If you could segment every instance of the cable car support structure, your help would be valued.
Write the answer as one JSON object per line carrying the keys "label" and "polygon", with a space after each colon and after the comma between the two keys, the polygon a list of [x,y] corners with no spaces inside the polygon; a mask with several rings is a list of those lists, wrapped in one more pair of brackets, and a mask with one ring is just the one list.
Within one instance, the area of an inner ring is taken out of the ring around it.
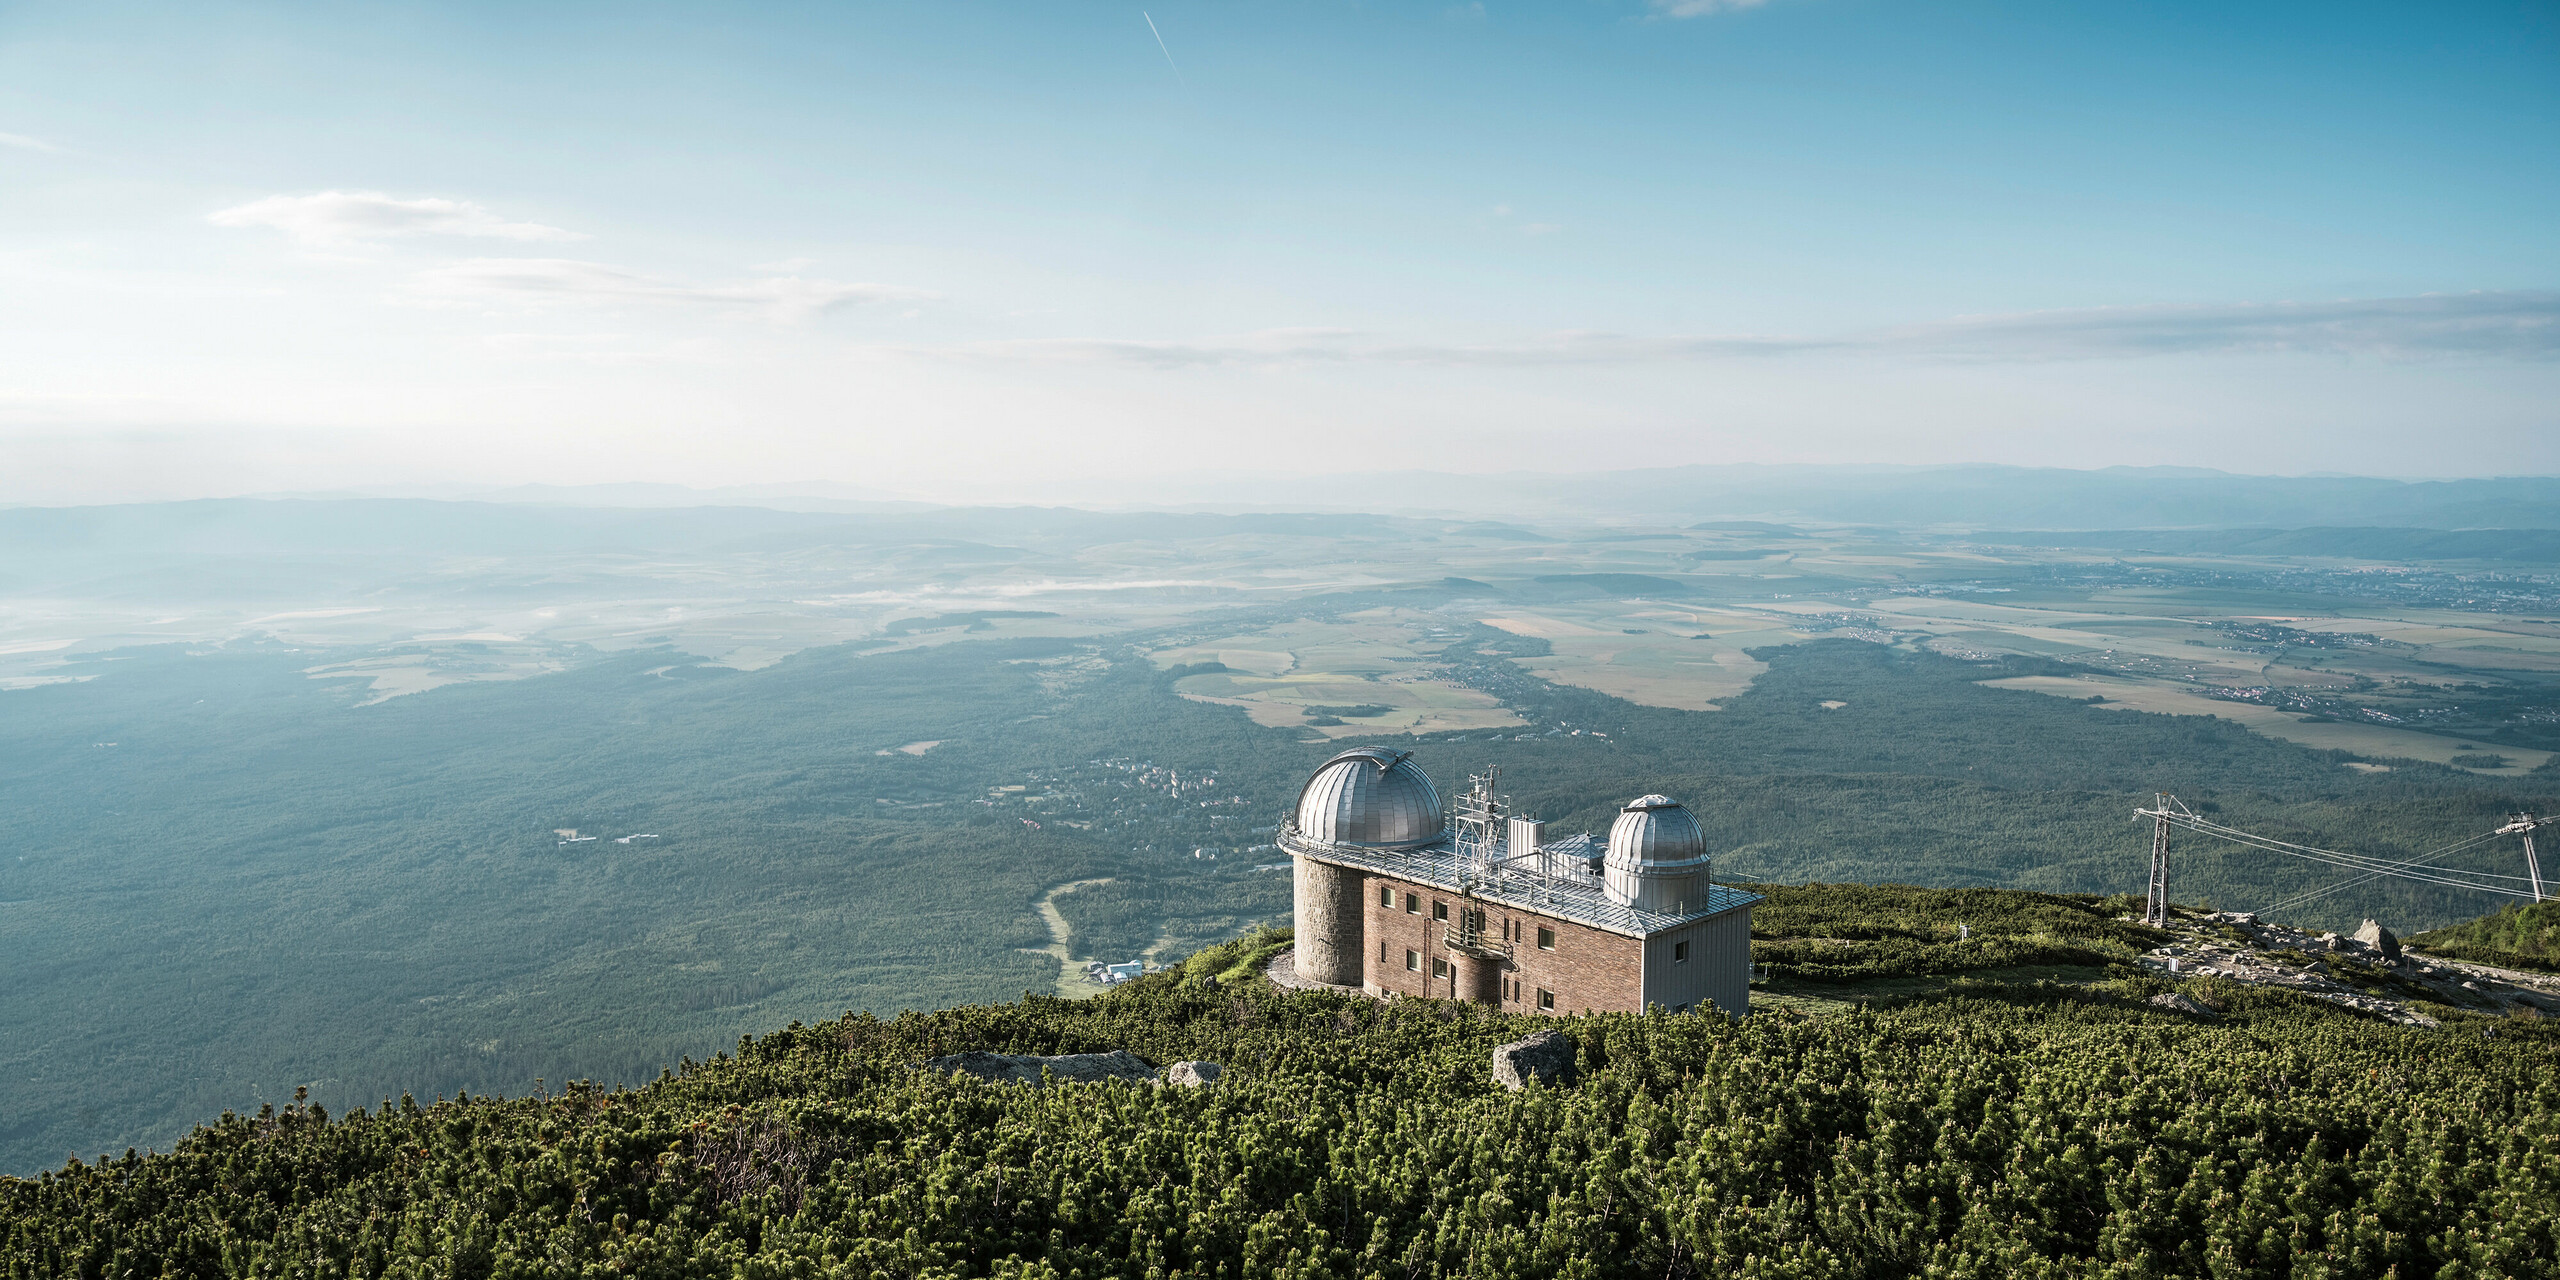
{"label": "cable car support structure", "polygon": [[[2260,914],[2293,908],[2379,879],[2394,878],[2539,902],[2547,898],[2532,835],[2541,826],[2560,824],[2560,815],[2512,814],[2503,825],[2403,860],[2334,850],[2266,836],[2222,824],[2194,812],[2171,795],[2159,793],[2152,808],[2136,809],[2136,815],[2154,820],[2154,840],[2145,920],[2154,926],[2166,924],[2168,859],[2172,829],[2361,873],[2352,878],[2259,908]],[[2443,860],[2512,834],[2523,838],[2526,875],[2515,876],[2444,865]]]}

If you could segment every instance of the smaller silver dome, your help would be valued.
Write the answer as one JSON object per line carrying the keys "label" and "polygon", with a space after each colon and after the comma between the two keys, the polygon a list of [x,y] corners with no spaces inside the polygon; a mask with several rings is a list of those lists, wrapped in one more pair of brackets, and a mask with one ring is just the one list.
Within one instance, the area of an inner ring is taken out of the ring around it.
{"label": "smaller silver dome", "polygon": [[1410,753],[1379,747],[1361,747],[1341,753],[1323,764],[1302,788],[1294,815],[1299,836],[1318,843],[1382,849],[1412,848],[1441,839],[1446,823],[1442,804],[1430,779],[1410,758]]}
{"label": "smaller silver dome", "polygon": [[1707,899],[1711,860],[1706,838],[1694,815],[1679,803],[1657,794],[1648,794],[1623,807],[1610,832],[1604,866],[1604,893],[1615,902],[1642,910],[1682,915],[1703,907]]}
{"label": "smaller silver dome", "polygon": [[1666,869],[1683,868],[1703,862],[1709,857],[1705,836],[1693,814],[1679,803],[1659,794],[1648,794],[1624,806],[1609,832],[1607,857],[1610,865]]}

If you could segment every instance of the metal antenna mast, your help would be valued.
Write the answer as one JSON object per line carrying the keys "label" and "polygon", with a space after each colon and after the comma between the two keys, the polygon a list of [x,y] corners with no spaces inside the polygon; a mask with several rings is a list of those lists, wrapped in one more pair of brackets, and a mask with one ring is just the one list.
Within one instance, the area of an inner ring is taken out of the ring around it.
{"label": "metal antenna mast", "polygon": [[1470,777],[1470,789],[1458,797],[1452,817],[1460,863],[1470,880],[1493,876],[1500,858],[1503,821],[1507,807],[1505,799],[1493,791],[1499,777],[1497,767]]}
{"label": "metal antenna mast", "polygon": [[[2137,815],[2153,817],[2155,824],[2145,923],[2155,927],[2166,927],[2168,920],[2167,879],[2170,826],[2175,798],[2162,793],[2155,793],[2155,807],[2151,809],[2136,809]],[[2178,805],[2177,813],[2183,813],[2184,807]]]}
{"label": "metal antenna mast", "polygon": [[2532,886],[2534,901],[2545,901],[2546,895],[2534,844],[2533,832],[2538,826],[2552,823],[2560,819],[2552,817],[2537,818],[2528,812],[2511,815],[2508,823],[2497,830],[2498,835],[2516,834],[2522,837],[2527,871]]}

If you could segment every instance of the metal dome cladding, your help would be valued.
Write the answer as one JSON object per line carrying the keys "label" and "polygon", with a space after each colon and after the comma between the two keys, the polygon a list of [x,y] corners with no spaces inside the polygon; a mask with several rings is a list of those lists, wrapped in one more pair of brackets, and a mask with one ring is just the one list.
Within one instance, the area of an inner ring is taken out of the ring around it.
{"label": "metal dome cladding", "polygon": [[1442,803],[1432,782],[1407,752],[1378,747],[1363,747],[1343,752],[1319,767],[1302,789],[1295,810],[1298,836],[1319,843],[1378,849],[1411,848],[1441,839],[1446,823]]}
{"label": "metal dome cladding", "polygon": [[1662,795],[1651,794],[1624,805],[1609,834],[1606,861],[1609,866],[1628,870],[1665,871],[1682,870],[1703,864],[1710,858],[1706,838],[1694,815],[1682,805]]}

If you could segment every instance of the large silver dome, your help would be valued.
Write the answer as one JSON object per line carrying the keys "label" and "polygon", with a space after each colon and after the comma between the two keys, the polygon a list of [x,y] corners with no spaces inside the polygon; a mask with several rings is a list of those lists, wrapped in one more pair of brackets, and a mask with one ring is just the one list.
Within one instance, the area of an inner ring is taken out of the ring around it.
{"label": "large silver dome", "polygon": [[1427,775],[1410,759],[1410,753],[1378,747],[1361,747],[1341,753],[1322,765],[1302,788],[1296,808],[1296,825],[1300,837],[1321,843],[1385,849],[1407,848],[1428,844],[1441,838],[1446,824],[1441,800]]}
{"label": "large silver dome", "polygon": [[1623,807],[1610,832],[1604,867],[1604,894],[1615,902],[1642,910],[1670,914],[1688,914],[1706,904],[1711,867],[1706,838],[1694,816],[1683,806],[1659,794],[1643,796]]}

